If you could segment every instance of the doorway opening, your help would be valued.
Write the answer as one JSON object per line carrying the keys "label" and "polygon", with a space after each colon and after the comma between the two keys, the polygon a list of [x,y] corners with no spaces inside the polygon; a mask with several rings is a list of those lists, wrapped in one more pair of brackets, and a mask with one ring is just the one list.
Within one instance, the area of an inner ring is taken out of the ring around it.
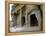
{"label": "doorway opening", "polygon": [[38,22],[36,17],[35,14],[31,14],[33,15],[30,15],[30,26],[38,26]]}
{"label": "doorway opening", "polygon": [[25,16],[22,16],[22,26],[26,25],[25,24]]}

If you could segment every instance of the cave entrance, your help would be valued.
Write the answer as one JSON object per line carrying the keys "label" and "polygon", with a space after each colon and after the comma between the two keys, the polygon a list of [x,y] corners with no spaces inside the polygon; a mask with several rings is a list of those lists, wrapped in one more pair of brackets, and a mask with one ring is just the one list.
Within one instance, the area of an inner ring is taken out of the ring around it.
{"label": "cave entrance", "polygon": [[30,14],[30,26],[38,26],[38,21],[35,15],[36,14],[32,14],[31,16]]}

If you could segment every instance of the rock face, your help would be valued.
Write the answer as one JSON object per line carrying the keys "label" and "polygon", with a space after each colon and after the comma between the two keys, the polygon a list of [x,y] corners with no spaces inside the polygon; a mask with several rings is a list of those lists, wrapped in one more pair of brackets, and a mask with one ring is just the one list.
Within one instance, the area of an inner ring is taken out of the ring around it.
{"label": "rock face", "polygon": [[[11,14],[12,13],[11,15],[11,18],[14,18],[12,19],[13,23],[11,22],[10,25],[12,25],[12,27],[10,27],[10,30],[11,32],[19,32],[21,31],[24,32],[24,31],[40,31],[41,30],[41,12],[40,12],[40,9],[38,8],[38,5],[18,5],[18,6],[16,6],[16,7],[13,5],[15,8],[14,9],[12,8]],[[19,10],[19,11],[18,11]],[[14,13],[13,13],[14,12]],[[15,15],[14,14],[15,14]],[[14,15],[14,16],[13,16]],[[14,26],[13,26],[14,25]]]}

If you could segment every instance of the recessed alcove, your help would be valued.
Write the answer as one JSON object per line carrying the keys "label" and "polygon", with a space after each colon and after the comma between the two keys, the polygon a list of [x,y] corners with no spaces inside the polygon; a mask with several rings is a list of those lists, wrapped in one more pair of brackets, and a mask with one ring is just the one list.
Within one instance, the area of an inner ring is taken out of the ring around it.
{"label": "recessed alcove", "polygon": [[30,15],[30,26],[38,26],[38,22],[36,17],[35,14],[31,14],[33,15]]}
{"label": "recessed alcove", "polygon": [[23,27],[25,24],[25,18],[26,17],[22,16],[22,23],[21,21]]}

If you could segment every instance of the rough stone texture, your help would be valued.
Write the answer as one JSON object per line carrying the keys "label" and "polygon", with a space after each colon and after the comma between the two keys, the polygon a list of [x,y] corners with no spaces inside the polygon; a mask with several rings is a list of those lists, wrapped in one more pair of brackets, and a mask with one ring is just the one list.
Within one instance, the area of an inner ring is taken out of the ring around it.
{"label": "rough stone texture", "polygon": [[[15,10],[16,8],[15,12],[16,14],[17,9],[18,11],[20,7],[20,13],[17,17],[17,25],[15,27],[11,27],[10,30],[12,32],[18,32],[23,31],[21,32],[26,31],[40,31],[41,29],[41,16],[40,11],[36,6],[28,5],[27,4],[26,10],[26,14],[25,15],[23,14],[25,17],[25,24],[27,24],[22,27],[21,24],[21,15],[22,17],[21,12],[22,12],[21,9],[23,6],[19,5],[21,6],[16,7]],[[30,27],[30,15],[33,15],[31,14],[35,14],[36,17],[38,21],[38,26]],[[34,10],[28,15],[29,11],[31,11],[33,8]],[[16,23],[15,22],[15,24],[16,24]]]}

